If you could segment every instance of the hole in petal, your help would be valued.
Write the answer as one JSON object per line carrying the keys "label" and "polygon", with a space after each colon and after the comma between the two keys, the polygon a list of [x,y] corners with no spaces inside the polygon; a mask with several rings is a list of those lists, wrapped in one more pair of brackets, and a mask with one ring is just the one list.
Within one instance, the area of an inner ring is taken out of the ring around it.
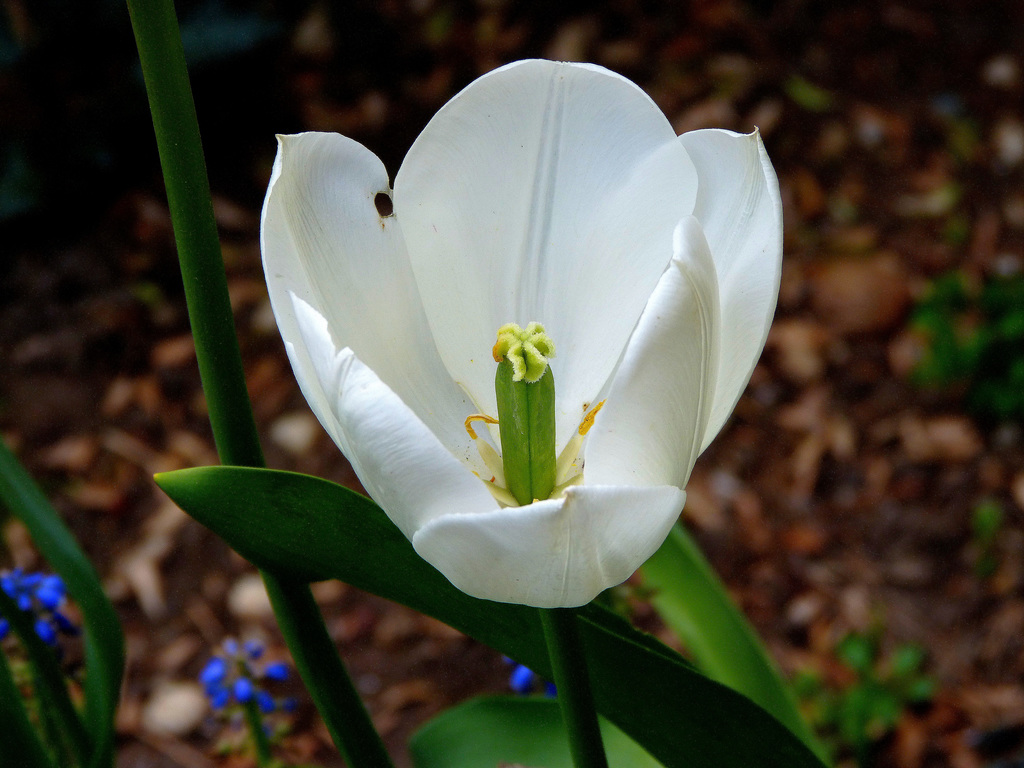
{"label": "hole in petal", "polygon": [[374,204],[379,216],[384,217],[392,216],[394,211],[392,198],[387,192],[378,192],[374,198]]}

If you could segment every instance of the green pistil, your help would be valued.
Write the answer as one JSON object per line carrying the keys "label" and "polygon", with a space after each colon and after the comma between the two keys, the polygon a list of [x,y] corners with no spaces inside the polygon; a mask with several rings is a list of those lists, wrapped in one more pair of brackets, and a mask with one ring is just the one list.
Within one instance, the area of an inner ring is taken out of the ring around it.
{"label": "green pistil", "polygon": [[553,376],[548,366],[548,358],[554,356],[554,344],[539,323],[532,322],[524,330],[515,324],[508,324],[499,329],[493,355],[498,364],[495,383],[503,467],[508,490],[521,505],[548,498],[554,489],[556,470],[555,443],[554,387]]}

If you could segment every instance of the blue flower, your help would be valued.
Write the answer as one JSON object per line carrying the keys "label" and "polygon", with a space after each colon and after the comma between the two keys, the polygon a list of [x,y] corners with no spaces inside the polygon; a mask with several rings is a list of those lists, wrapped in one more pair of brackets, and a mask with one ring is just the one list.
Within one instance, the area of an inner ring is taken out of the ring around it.
{"label": "blue flower", "polygon": [[510,675],[509,686],[514,692],[525,695],[532,691],[535,676],[532,670],[521,664],[515,667]]}
{"label": "blue flower", "polygon": [[57,633],[53,626],[44,619],[41,618],[36,620],[34,627],[37,634],[47,645],[55,645],[57,641]]}
{"label": "blue flower", "polygon": [[227,709],[236,713],[238,709],[254,701],[262,713],[291,712],[295,707],[294,699],[275,699],[263,684],[284,681],[290,677],[290,669],[286,662],[257,663],[264,655],[264,646],[258,641],[250,640],[240,645],[236,640],[229,638],[222,643],[222,652],[211,657],[199,672],[198,678],[210,701],[211,708],[218,712]]}
{"label": "blue flower", "polygon": [[254,693],[254,685],[252,680],[247,677],[239,677],[234,683],[233,689],[234,695],[237,701],[244,704],[253,699]]}
{"label": "blue flower", "polygon": [[264,670],[264,677],[267,679],[279,681],[284,681],[288,679],[289,675],[289,667],[283,662],[278,662],[267,665]]}
{"label": "blue flower", "polygon": [[255,661],[262,657],[264,650],[263,646],[260,642],[253,640],[245,642],[244,646],[246,654],[248,658]]}
{"label": "blue flower", "polygon": [[207,692],[210,698],[211,707],[216,711],[223,709],[230,701],[231,694],[229,690],[225,688],[218,688],[211,691],[209,689]]}
{"label": "blue flower", "polygon": [[513,667],[509,680],[509,686],[513,692],[522,695],[528,695],[533,693],[542,682],[545,695],[552,698],[556,696],[557,692],[555,685],[551,682],[545,681],[533,671],[524,665],[518,663],[507,657],[503,657],[506,663]]}
{"label": "blue flower", "polygon": [[261,712],[265,714],[269,714],[273,712],[277,709],[277,703],[273,697],[265,691],[260,690],[256,694],[256,700]]}
{"label": "blue flower", "polygon": [[[19,609],[32,614],[34,628],[38,636],[48,645],[56,646],[60,634],[72,636],[78,634],[79,628],[60,611],[66,601],[66,587],[60,575],[37,572],[25,572],[20,568],[16,568],[0,574],[0,588],[15,602]],[[0,639],[4,638],[11,630],[7,620],[0,618]]]}
{"label": "blue flower", "polygon": [[212,688],[217,688],[222,684],[228,672],[228,663],[223,657],[215,656],[208,661],[199,674],[198,679],[208,691]]}

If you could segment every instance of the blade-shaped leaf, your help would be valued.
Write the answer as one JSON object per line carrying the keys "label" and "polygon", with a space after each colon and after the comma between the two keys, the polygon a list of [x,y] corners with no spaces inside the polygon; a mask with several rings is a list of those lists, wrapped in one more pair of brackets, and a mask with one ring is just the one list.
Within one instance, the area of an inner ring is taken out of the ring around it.
{"label": "blade-shaped leaf", "polygon": [[676,524],[661,547],[640,569],[643,585],[650,590],[650,600],[668,627],[673,630],[705,673],[749,697],[774,715],[820,755],[826,754],[798,710],[795,698],[783,680],[754,631],[683,526]]}
{"label": "blade-shaped leaf", "polygon": [[[417,731],[410,742],[410,751],[416,768],[493,768],[497,765],[510,764],[548,768],[573,768],[564,722],[557,702],[551,699],[500,697],[482,697],[473,699],[443,712]],[[620,730],[606,720],[602,720],[601,727],[609,768],[662,768],[660,764]]]}
{"label": "blade-shaped leaf", "polygon": [[86,666],[85,693],[85,717],[89,733],[94,741],[89,762],[91,768],[114,765],[114,717],[119,696],[124,657],[124,639],[116,612],[103,590],[98,575],[70,532],[41,491],[15,457],[0,440],[0,501],[25,524],[36,546],[54,569],[64,580],[68,591],[79,607],[83,615]]}
{"label": "blade-shaped leaf", "polygon": [[4,727],[0,729],[0,754],[12,765],[28,768],[54,768],[54,764],[47,753],[29,719],[21,693],[15,683],[5,655],[0,651],[0,722],[4,722]]}
{"label": "blade-shaped leaf", "polygon": [[[215,532],[258,567],[286,576],[313,580],[334,578],[431,615],[549,677],[550,669],[538,612],[530,607],[474,599],[454,588],[441,574],[419,557],[402,535],[373,502],[332,482],[293,473],[235,467],[202,467],[157,475],[157,484],[188,513]],[[743,696],[703,676],[679,656],[611,613],[592,605],[580,611],[582,639],[587,652],[597,710],[669,768],[820,768],[821,763],[788,729]]]}
{"label": "blade-shaped leaf", "polygon": [[33,693],[40,707],[40,719],[50,747],[55,753],[64,755],[76,766],[86,765],[91,749],[91,739],[69,696],[66,680],[60,667],[55,649],[48,647],[36,632],[32,613],[21,610],[13,598],[0,588],[0,614],[7,620],[17,636],[28,660],[32,673]]}

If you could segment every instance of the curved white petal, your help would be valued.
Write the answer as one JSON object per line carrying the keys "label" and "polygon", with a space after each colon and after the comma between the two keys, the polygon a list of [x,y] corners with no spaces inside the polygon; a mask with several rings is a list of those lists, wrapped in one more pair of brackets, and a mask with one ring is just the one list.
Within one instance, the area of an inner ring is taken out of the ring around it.
{"label": "curved white petal", "polygon": [[721,301],[722,325],[721,352],[714,405],[701,449],[705,449],[727,420],[747,383],[764,346],[776,306],[781,275],[783,226],[781,202],[777,178],[757,131],[745,136],[724,130],[710,129],[684,133],[679,140],[687,149],[696,166],[700,181],[694,214],[701,223],[717,268]]}
{"label": "curved white petal", "polygon": [[[335,347],[349,347],[455,454],[470,452],[463,420],[473,409],[466,395],[454,384],[440,360],[420,303],[399,225],[393,217],[380,217],[374,203],[375,194],[390,191],[386,171],[378,158],[358,143],[335,134],[310,133],[279,137],[279,149],[262,214],[261,235],[264,268],[275,315],[284,340],[295,344],[299,329],[289,294],[295,294],[325,318]],[[309,361],[301,354],[291,355],[297,378],[309,380]],[[309,400],[323,422],[326,404],[313,397]]]}
{"label": "curved white petal", "polygon": [[688,216],[679,223],[675,233],[674,257],[647,304],[614,377],[605,402],[587,438],[583,479],[587,484],[659,486],[669,484],[684,488],[699,452],[711,410],[719,350],[719,295],[714,263],[697,219]]}
{"label": "curved white petal", "polygon": [[524,507],[501,509],[482,514],[455,514],[439,516],[419,530],[412,540],[416,551],[445,575],[459,589],[478,598],[543,607],[575,607],[588,602],[603,590],[623,582],[661,545],[682,509],[686,494],[675,486],[636,488],[597,486],[576,486],[568,489],[564,498],[537,502]]}
{"label": "curved white petal", "polygon": [[494,364],[490,355],[498,327],[509,322],[542,322],[557,347],[552,363],[557,395],[556,432],[559,448],[578,425],[584,404],[593,399],[613,369],[650,294],[670,259],[672,230],[680,218],[691,213],[696,193],[694,168],[663,113],[635,84],[598,66],[530,60],[503,67],[476,80],[439,111],[412,146],[395,180],[395,210],[405,232],[409,255],[438,350],[453,378],[465,387],[483,411],[494,415]]}
{"label": "curved white petal", "polygon": [[496,503],[481,481],[449,452],[416,415],[385,383],[348,348],[338,350],[331,339],[326,320],[301,298],[294,297],[294,315],[300,335],[287,345],[291,357],[301,355],[311,364],[312,378],[297,375],[307,400],[328,404],[326,426],[347,456],[367,492],[410,540],[418,529],[436,517],[458,513],[473,515],[493,510]]}

